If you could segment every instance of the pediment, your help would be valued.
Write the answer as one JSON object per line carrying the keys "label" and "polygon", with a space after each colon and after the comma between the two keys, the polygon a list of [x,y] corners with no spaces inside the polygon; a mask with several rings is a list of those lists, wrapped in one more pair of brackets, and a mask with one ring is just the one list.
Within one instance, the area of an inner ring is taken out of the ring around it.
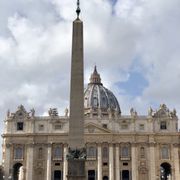
{"label": "pediment", "polygon": [[85,133],[88,133],[93,134],[93,133],[97,134],[100,133],[98,134],[105,133],[111,133],[111,130],[110,130],[106,128],[101,127],[101,126],[94,123],[88,123],[86,124],[85,125],[85,130],[84,128]]}
{"label": "pediment", "polygon": [[15,113],[11,113],[11,117],[17,119],[22,119],[29,118],[29,114],[25,109],[23,105],[22,105],[18,106],[18,107]]}
{"label": "pediment", "polygon": [[164,118],[165,117],[169,117],[170,113],[170,112],[166,105],[165,104],[163,104],[161,105],[160,106],[159,110],[158,110],[154,113],[154,117],[160,117]]}

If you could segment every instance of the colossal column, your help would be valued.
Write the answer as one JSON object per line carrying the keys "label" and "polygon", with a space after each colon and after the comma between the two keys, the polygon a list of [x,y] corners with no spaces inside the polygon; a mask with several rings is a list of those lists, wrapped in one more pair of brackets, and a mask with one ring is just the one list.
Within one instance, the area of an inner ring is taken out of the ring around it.
{"label": "colossal column", "polygon": [[174,160],[175,174],[175,180],[179,180],[180,179],[180,175],[179,160],[178,150],[178,146],[176,143],[173,148]]}
{"label": "colossal column", "polygon": [[149,155],[150,163],[149,161],[150,165],[150,180],[154,180],[156,177],[156,165],[155,161],[156,163],[155,152],[155,143],[150,143],[149,151]]}
{"label": "colossal column", "polygon": [[77,2],[77,18],[73,23],[73,29],[72,50],[71,73],[71,77],[70,100],[70,108],[69,131],[69,151],[67,156],[68,160],[68,176],[67,176],[69,180],[80,180],[85,179],[85,158],[86,154],[84,146],[84,75],[83,70],[84,72],[83,63],[83,22],[79,19],[80,9],[79,4],[79,0]]}
{"label": "colossal column", "polygon": [[26,173],[26,179],[31,180],[33,180],[33,144],[28,144],[27,149],[27,158]]}
{"label": "colossal column", "polygon": [[11,145],[5,142],[4,144],[6,144],[5,153],[5,159],[3,161],[4,167],[4,171],[5,179],[9,179],[8,178],[10,174],[10,166],[11,152]]}
{"label": "colossal column", "polygon": [[119,144],[116,144],[116,161],[115,159],[116,165],[116,178],[115,179],[119,180],[120,178],[120,171],[119,167],[120,169],[119,155]]}
{"label": "colossal column", "polygon": [[47,156],[47,180],[51,180],[51,161],[52,151],[51,147],[52,149],[52,145],[50,144],[48,144],[47,153],[48,153]]}
{"label": "colossal column", "polygon": [[114,165],[113,152],[113,144],[110,144],[109,147],[109,178],[110,180],[114,180]]}
{"label": "colossal column", "polygon": [[137,166],[138,162],[137,161],[137,156],[136,158],[137,154],[136,149],[136,144],[132,143],[131,147],[132,146],[131,152],[132,164],[132,180],[138,180],[137,175],[138,170]]}
{"label": "colossal column", "polygon": [[67,168],[68,166],[66,157],[68,152],[67,146],[65,144],[64,147],[64,157],[63,170],[63,180],[67,180]]}
{"label": "colossal column", "polygon": [[98,169],[97,176],[97,180],[102,180],[102,153],[101,144],[98,144],[98,157],[97,155],[98,163]]}

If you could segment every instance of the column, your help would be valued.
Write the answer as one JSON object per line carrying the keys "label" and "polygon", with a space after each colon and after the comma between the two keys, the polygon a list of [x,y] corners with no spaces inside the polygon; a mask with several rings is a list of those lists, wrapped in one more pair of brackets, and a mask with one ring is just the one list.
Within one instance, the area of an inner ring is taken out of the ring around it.
{"label": "column", "polygon": [[98,163],[98,167],[97,178],[98,176],[97,180],[102,180],[102,151],[101,144],[98,144],[98,157],[97,155]]}
{"label": "column", "polygon": [[47,154],[48,152],[47,157],[47,180],[51,180],[51,152],[52,154],[51,150],[52,152],[51,148],[52,148],[51,144],[48,144],[48,148],[47,152],[48,150]]}
{"label": "column", "polygon": [[119,156],[120,158],[119,153],[119,144],[116,144],[116,157],[115,155],[116,159],[116,169],[115,167],[116,171],[116,179],[115,177],[116,180],[120,180],[120,168],[119,170],[120,166]]}
{"label": "column", "polygon": [[64,156],[63,169],[63,180],[67,180],[68,166],[67,158],[66,157],[68,153],[68,150],[67,145],[64,145]]}
{"label": "column", "polygon": [[149,152],[149,159],[150,167],[149,165],[150,169],[149,173],[150,175],[150,180],[155,180],[156,178],[156,165],[155,160],[156,162],[155,155],[155,143],[150,143]]}
{"label": "column", "polygon": [[131,152],[132,164],[132,168],[131,173],[132,171],[131,175],[132,173],[132,180],[138,180],[137,176],[138,168],[137,156],[136,151],[136,144],[133,143],[132,145]]}
{"label": "column", "polygon": [[10,174],[10,160],[11,156],[10,158],[11,152],[11,145],[9,144],[5,144],[5,149],[3,149],[3,152],[5,150],[5,159],[3,161],[4,167],[5,179],[9,179],[8,178]]}
{"label": "column", "polygon": [[114,180],[114,162],[113,159],[114,161],[113,154],[113,144],[110,144],[109,147],[109,180]]}
{"label": "column", "polygon": [[33,144],[28,144],[27,147],[27,159],[26,163],[27,161],[26,166],[26,179],[29,180],[33,180]]}
{"label": "column", "polygon": [[174,162],[175,174],[174,177],[175,175],[175,180],[180,180],[180,175],[179,160],[178,149],[178,145],[174,145],[173,149],[174,157]]}

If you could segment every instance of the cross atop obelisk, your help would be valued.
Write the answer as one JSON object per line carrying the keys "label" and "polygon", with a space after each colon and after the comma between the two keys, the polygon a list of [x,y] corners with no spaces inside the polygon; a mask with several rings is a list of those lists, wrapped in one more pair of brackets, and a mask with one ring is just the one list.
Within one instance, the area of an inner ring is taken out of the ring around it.
{"label": "cross atop obelisk", "polygon": [[76,8],[77,17],[79,20],[79,15],[81,11],[80,6],[80,2],[81,1],[77,0],[77,10]]}
{"label": "cross atop obelisk", "polygon": [[69,150],[67,158],[68,158],[68,176],[67,176],[69,180],[85,180],[85,164],[86,154],[84,142],[84,74],[83,51],[83,23],[79,18],[80,12],[81,12],[80,8],[80,4],[79,0],[77,2],[77,11],[76,9],[77,17],[73,24],[72,49],[71,70],[71,76],[70,99],[70,108],[69,131]]}

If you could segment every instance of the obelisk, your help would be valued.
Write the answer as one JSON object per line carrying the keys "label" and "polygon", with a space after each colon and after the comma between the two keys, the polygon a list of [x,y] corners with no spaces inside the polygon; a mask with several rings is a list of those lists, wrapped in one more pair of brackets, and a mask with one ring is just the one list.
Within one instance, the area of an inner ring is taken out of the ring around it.
{"label": "obelisk", "polygon": [[72,49],[71,72],[71,76],[70,99],[70,108],[69,131],[69,149],[67,157],[68,161],[68,177],[67,175],[68,180],[85,180],[85,164],[86,154],[84,142],[84,74],[83,51],[83,23],[80,19],[79,16],[81,11],[79,5],[79,0],[77,2],[77,11],[76,9],[77,17],[73,24]]}

